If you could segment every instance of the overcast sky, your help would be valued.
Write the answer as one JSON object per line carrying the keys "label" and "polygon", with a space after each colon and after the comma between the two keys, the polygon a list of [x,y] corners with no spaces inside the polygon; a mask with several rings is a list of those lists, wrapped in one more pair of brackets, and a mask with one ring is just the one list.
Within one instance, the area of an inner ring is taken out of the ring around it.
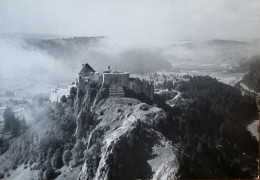
{"label": "overcast sky", "polygon": [[170,40],[214,39],[215,38],[229,39],[255,37],[260,37],[260,0],[127,0],[30,0],[0,0],[0,33],[19,32],[52,34],[68,36],[106,36],[119,39],[125,39],[140,42],[156,42]]}

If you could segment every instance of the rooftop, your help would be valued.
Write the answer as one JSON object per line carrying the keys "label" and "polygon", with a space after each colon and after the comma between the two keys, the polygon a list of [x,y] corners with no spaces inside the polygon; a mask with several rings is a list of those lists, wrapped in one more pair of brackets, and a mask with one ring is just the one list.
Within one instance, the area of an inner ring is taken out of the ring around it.
{"label": "rooftop", "polygon": [[95,70],[87,63],[82,65],[83,66],[80,72],[78,73],[84,75],[88,75],[92,73],[95,73]]}

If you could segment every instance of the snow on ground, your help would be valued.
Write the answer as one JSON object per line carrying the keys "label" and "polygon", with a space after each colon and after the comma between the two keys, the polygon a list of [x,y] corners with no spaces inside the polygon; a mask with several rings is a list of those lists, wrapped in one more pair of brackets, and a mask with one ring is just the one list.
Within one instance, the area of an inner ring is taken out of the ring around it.
{"label": "snow on ground", "polygon": [[255,138],[256,136],[256,138],[259,142],[259,131],[258,133],[259,125],[259,120],[255,120],[250,124],[249,124],[247,128],[251,133]]}

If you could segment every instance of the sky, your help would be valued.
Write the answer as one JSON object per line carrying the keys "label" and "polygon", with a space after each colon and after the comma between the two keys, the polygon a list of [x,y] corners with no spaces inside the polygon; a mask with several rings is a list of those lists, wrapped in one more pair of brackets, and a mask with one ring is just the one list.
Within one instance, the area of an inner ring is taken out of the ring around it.
{"label": "sky", "polygon": [[64,36],[105,36],[119,40],[123,40],[132,41],[138,43],[157,43],[165,41],[180,40],[213,39],[224,39],[251,38],[260,37],[260,0],[43,0],[0,0],[0,33],[9,33],[14,32],[33,33],[52,34]]}

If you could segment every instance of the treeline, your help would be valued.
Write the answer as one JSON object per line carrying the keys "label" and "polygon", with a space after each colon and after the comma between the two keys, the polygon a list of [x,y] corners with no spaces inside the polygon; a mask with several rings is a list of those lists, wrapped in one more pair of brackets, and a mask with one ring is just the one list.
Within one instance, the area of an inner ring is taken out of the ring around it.
{"label": "treeline", "polygon": [[[69,96],[67,102],[55,103],[51,103],[48,98],[43,95],[38,95],[33,100],[32,105],[30,108],[31,116],[33,120],[32,124],[28,130],[15,139],[13,141],[6,153],[7,154],[9,163],[3,163],[0,167],[0,177],[6,175],[8,176],[10,170],[13,170],[24,163],[24,168],[29,168],[32,170],[38,170],[39,174],[38,175],[39,179],[53,179],[61,173],[56,170],[66,165],[74,166],[80,161],[79,159],[84,157],[83,150],[83,144],[80,140],[76,141],[74,134],[76,129],[76,125],[74,113],[74,109],[72,106],[70,101],[74,101],[75,97]],[[8,119],[14,121],[14,115],[9,109],[6,114],[8,114]],[[14,123],[7,126],[9,128],[17,129],[17,127],[13,127]],[[6,158],[2,155],[1,158]],[[74,91],[70,92],[74,94]],[[0,159],[1,162],[4,159]]]}
{"label": "treeline", "polygon": [[251,118],[257,117],[257,107],[255,102],[255,98],[250,96],[242,96],[242,95],[239,89],[233,87],[223,83],[218,82],[217,80],[212,78],[208,76],[196,76],[190,78],[190,81],[182,81],[176,84],[174,88],[178,91],[183,92],[183,95],[193,100],[197,100],[198,102],[202,102],[202,100],[210,105],[213,111],[217,114],[225,114],[239,121],[247,120]]}
{"label": "treeline", "polygon": [[22,119],[18,119],[15,115],[13,111],[10,107],[6,107],[3,113],[3,117],[4,123],[2,130],[1,128],[0,145],[0,155],[4,153],[9,147],[9,145],[12,139],[17,137],[25,132],[27,129],[28,128],[24,118]]}
{"label": "treeline", "polygon": [[191,76],[187,74],[186,74],[181,77],[175,75],[169,74],[171,75],[167,75],[163,74],[162,76],[163,80],[161,83],[159,82],[158,81],[158,77],[160,77],[156,72],[154,76],[150,76],[150,78],[154,80],[155,78],[155,82],[158,82],[156,83],[154,85],[155,89],[168,89],[170,91],[174,89],[176,85],[183,81],[184,79],[184,81],[188,81],[192,76]]}
{"label": "treeline", "polygon": [[10,107],[6,107],[3,114],[4,124],[3,132],[6,133],[10,132],[16,135],[17,135],[23,132],[26,125],[25,119],[21,119],[21,120],[15,117],[15,115],[13,111]]}
{"label": "treeline", "polygon": [[211,77],[204,77],[196,76],[187,81],[182,81],[175,84],[174,89],[182,92],[182,96],[171,111],[171,114],[165,124],[159,126],[166,136],[176,142],[179,142],[179,150],[178,157],[180,166],[178,174],[180,178],[230,178],[257,177],[258,171],[258,165],[256,160],[258,159],[258,141],[239,123],[245,118],[250,118],[256,115],[257,111],[254,99],[247,96],[242,96],[239,90],[235,88],[219,82]]}
{"label": "treeline", "polygon": [[24,39],[25,43],[25,48],[34,49],[36,48],[42,51],[44,51],[57,58],[72,58],[77,54],[79,50],[84,50],[89,47],[93,45],[97,45],[99,42],[103,37],[75,37],[73,38],[50,39]]}
{"label": "treeline", "polygon": [[250,89],[252,89],[257,92],[260,92],[260,56],[256,56],[252,58],[250,62],[249,68],[249,72],[244,76],[243,81]]}
{"label": "treeline", "polygon": [[4,94],[4,96],[9,97],[14,97],[15,96],[13,91],[7,90]]}

